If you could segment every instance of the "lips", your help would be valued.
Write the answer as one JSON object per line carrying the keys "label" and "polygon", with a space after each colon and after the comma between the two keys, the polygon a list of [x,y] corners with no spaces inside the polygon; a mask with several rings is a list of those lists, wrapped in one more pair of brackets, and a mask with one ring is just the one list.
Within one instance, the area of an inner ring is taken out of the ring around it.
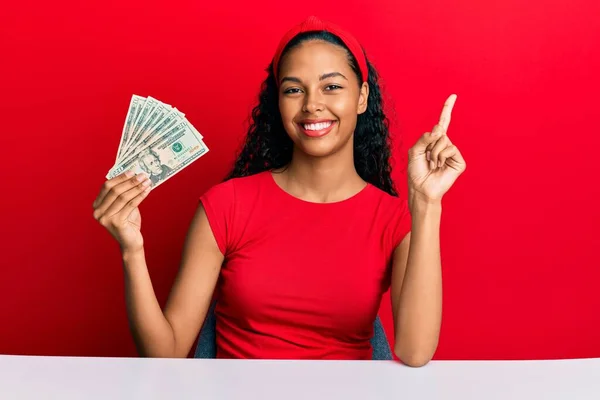
{"label": "lips", "polygon": [[336,121],[330,120],[306,120],[299,123],[297,123],[302,133],[310,137],[316,137],[314,138],[322,137],[328,134],[336,124]]}

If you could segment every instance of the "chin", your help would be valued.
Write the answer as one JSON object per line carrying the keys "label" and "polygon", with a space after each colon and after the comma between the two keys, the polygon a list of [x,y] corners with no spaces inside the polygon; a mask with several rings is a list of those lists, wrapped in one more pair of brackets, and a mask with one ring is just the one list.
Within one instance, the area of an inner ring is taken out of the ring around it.
{"label": "chin", "polygon": [[296,137],[295,144],[298,150],[307,155],[313,157],[325,157],[336,153],[344,147],[342,143],[341,143],[333,137],[327,138],[315,139],[297,138]]}
{"label": "chin", "polygon": [[329,156],[335,153],[335,149],[334,149],[329,146],[300,146],[299,149],[308,156],[321,158]]}

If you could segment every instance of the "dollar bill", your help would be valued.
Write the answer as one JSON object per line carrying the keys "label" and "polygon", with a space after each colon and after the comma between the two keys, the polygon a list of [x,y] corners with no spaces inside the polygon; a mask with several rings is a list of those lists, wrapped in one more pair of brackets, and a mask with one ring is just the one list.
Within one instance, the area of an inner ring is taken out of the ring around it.
{"label": "dollar bill", "polygon": [[134,131],[136,126],[136,122],[138,119],[145,105],[147,100],[146,98],[142,98],[137,107],[134,114],[133,121],[129,129],[127,136],[127,140],[124,144],[123,150],[125,151],[127,149],[127,145],[130,141],[130,139]]}
{"label": "dollar bill", "polygon": [[154,145],[158,141],[165,138],[173,132],[173,128],[178,125],[183,121],[182,113],[175,109],[170,113],[152,129],[146,137],[138,143],[134,143],[114,166],[113,170],[117,168],[120,165],[125,163],[136,156],[142,151]]}
{"label": "dollar bill", "polygon": [[[169,105],[161,102],[151,97],[147,97],[151,101],[149,104],[150,111],[149,111],[147,116],[144,120],[140,122],[140,126],[136,128],[134,135],[130,138],[129,149],[130,149],[138,143],[139,143],[142,138],[156,123],[172,110],[172,107]],[[128,154],[131,150],[127,150]]]}
{"label": "dollar bill", "polygon": [[134,121],[141,106],[146,99],[137,95],[133,95],[130,102],[127,114],[123,128],[118,150],[117,155],[116,161],[120,158],[123,153],[125,149],[125,145],[129,139],[129,133],[132,129]]}
{"label": "dollar bill", "polygon": [[150,113],[148,118],[143,122],[141,127],[136,130],[135,136],[131,138],[130,143],[125,152],[121,154],[117,161],[121,162],[128,156],[135,154],[135,151],[141,149],[139,147],[148,143],[146,139],[154,133],[162,131],[166,128],[168,128],[168,123],[176,123],[173,119],[174,117],[179,115],[172,106],[162,103],[157,101],[157,104]]}
{"label": "dollar bill", "polygon": [[148,97],[145,101],[134,123],[133,129],[129,136],[129,139],[125,146],[125,151],[129,150],[129,149],[134,141],[134,139],[153,110],[158,104],[156,100],[152,98]]}
{"label": "dollar bill", "polygon": [[191,124],[186,121],[182,121],[171,129],[168,135],[161,135],[161,138],[151,146],[138,153],[135,157],[129,158],[126,162],[122,163],[108,173],[106,178],[111,179],[119,175],[128,171],[132,171],[137,174],[144,173],[151,179],[151,188],[156,188],[196,160],[209,152],[209,150],[195,130],[190,128]]}

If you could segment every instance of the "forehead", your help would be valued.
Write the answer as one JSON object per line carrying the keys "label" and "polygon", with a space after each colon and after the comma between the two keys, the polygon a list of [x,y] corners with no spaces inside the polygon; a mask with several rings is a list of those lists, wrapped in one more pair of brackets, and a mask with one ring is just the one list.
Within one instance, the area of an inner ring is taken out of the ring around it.
{"label": "forehead", "polygon": [[352,70],[349,64],[347,52],[342,48],[328,42],[313,40],[302,43],[289,51],[282,59],[280,66],[280,76],[290,76],[303,77],[316,76],[330,72],[340,72],[349,78],[352,74]]}

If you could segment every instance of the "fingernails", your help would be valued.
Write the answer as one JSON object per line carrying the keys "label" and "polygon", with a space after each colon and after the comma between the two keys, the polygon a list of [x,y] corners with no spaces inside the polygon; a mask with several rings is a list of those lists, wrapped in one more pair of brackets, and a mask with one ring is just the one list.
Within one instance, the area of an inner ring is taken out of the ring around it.
{"label": "fingernails", "polygon": [[150,185],[151,183],[150,179],[145,180],[142,184],[142,186],[144,186],[145,187]]}
{"label": "fingernails", "polygon": [[130,170],[129,170],[125,172],[125,176],[129,178],[133,176],[134,174],[134,172]]}
{"label": "fingernails", "polygon": [[141,182],[147,178],[145,175],[146,174],[141,173],[136,176],[136,180],[140,182]]}

